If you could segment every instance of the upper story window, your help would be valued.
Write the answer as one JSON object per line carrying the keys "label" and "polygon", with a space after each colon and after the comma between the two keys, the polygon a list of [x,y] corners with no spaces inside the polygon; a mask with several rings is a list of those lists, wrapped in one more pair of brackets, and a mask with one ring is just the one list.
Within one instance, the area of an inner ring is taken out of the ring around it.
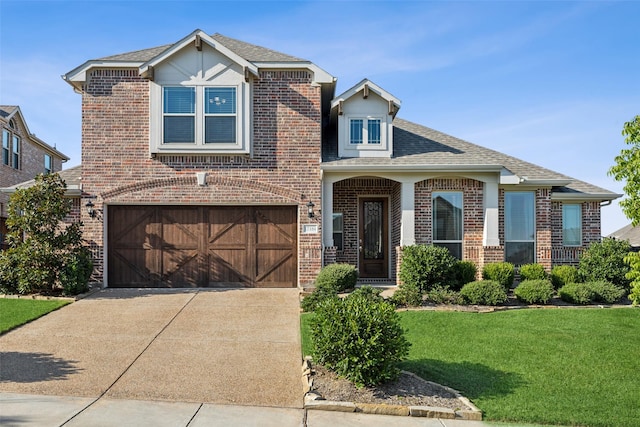
{"label": "upper story window", "polygon": [[350,133],[349,136],[349,140],[350,144],[359,144],[368,145],[366,144],[380,145],[381,141],[381,119],[377,118],[351,118],[349,124]]}
{"label": "upper story window", "polygon": [[580,204],[563,204],[562,213],[563,246],[581,246],[582,242],[581,238],[582,220],[582,210]]}
{"label": "upper story window", "polygon": [[16,169],[20,169],[20,139],[17,135],[13,135],[13,142],[12,147],[13,145],[12,160],[12,166]]}
{"label": "upper story window", "polygon": [[52,163],[52,158],[49,154],[45,154],[44,157],[44,174],[51,174],[53,170]]}
{"label": "upper story window", "polygon": [[205,143],[236,143],[236,130],[237,126],[236,113],[236,88],[232,87],[206,87],[204,91],[205,112]]}
{"label": "upper story window", "polygon": [[9,166],[10,164],[10,153],[11,147],[10,148],[11,141],[11,133],[6,129],[2,129],[2,160],[3,164]]}
{"label": "upper story window", "polygon": [[433,208],[432,212],[433,218],[432,222],[433,244],[436,246],[446,247],[452,255],[458,259],[462,259],[463,221],[463,194],[460,192],[434,192],[432,196],[433,202]]}
{"label": "upper story window", "polygon": [[505,260],[517,266],[535,262],[535,194],[532,192],[505,192],[504,218],[505,252]]}
{"label": "upper story window", "polygon": [[196,143],[195,135],[196,91],[194,87],[163,87],[163,143]]}

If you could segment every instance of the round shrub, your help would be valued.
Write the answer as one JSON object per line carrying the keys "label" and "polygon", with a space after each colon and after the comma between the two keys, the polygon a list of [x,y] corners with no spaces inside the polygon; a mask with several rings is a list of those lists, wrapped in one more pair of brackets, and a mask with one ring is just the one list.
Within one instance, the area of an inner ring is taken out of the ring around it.
{"label": "round shrub", "polygon": [[461,300],[459,292],[453,290],[448,288],[436,287],[429,291],[425,295],[425,300],[432,303],[437,304],[459,304]]}
{"label": "round shrub", "polygon": [[416,285],[423,292],[427,291],[438,286],[447,286],[454,281],[454,267],[457,261],[449,252],[446,248],[437,246],[427,245],[413,245],[403,247],[399,278],[404,283]]}
{"label": "round shrub", "polygon": [[612,304],[619,301],[626,293],[626,290],[613,284],[609,282],[603,281],[596,281],[594,282],[586,282],[585,285],[589,287],[593,292],[593,302],[597,302],[607,304]]}
{"label": "round shrub", "polygon": [[496,281],[500,283],[506,291],[513,285],[515,273],[513,264],[506,262],[498,262],[496,263],[490,263],[484,266],[482,272],[482,278],[486,280]]}
{"label": "round shrub", "polygon": [[562,287],[558,290],[558,294],[562,300],[570,303],[577,304],[589,304],[592,300],[594,296],[594,292],[589,286],[584,283],[568,283]]}
{"label": "round shrub", "polygon": [[600,242],[592,243],[580,258],[578,270],[583,281],[607,281],[616,285],[628,288],[630,281],[626,276],[630,269],[623,259],[630,253],[630,246],[627,241],[605,238]]}
{"label": "round shrub", "polygon": [[392,305],[385,301],[378,300],[362,293],[355,292],[343,299],[335,298],[324,300],[318,307],[310,324],[310,334],[314,348],[313,352],[315,361],[359,386],[380,384],[385,381],[397,378],[399,372],[397,364],[407,357],[410,344],[406,339],[397,313]]}
{"label": "round shrub", "polygon": [[550,276],[551,282],[555,289],[558,289],[565,285],[569,283],[574,283],[579,281],[578,270],[574,267],[570,265],[560,265],[552,268]]}
{"label": "round shrub", "polygon": [[60,274],[60,280],[65,295],[76,295],[88,290],[88,283],[93,270],[93,264],[91,259],[91,255],[88,249],[83,247],[70,254]]}
{"label": "round shrub", "polygon": [[463,260],[456,263],[454,267],[454,276],[455,280],[451,283],[450,288],[453,290],[458,291],[466,284],[476,280],[477,268],[475,264],[471,261]]}
{"label": "round shrub", "polygon": [[554,291],[553,286],[549,280],[524,280],[516,288],[514,292],[518,300],[531,304],[545,304],[553,297]]}
{"label": "round shrub", "polygon": [[460,292],[460,296],[463,302],[468,304],[489,305],[497,305],[506,301],[507,299],[507,295],[505,289],[499,282],[492,280],[483,280],[481,281],[475,281],[464,285]]}
{"label": "round shrub", "polygon": [[422,305],[422,292],[415,283],[401,283],[391,298],[391,302],[397,306],[415,307]]}
{"label": "round shrub", "polygon": [[519,270],[520,276],[520,281],[535,280],[546,280],[546,273],[544,267],[540,264],[534,263],[532,264],[526,264],[521,266]]}
{"label": "round shrub", "polygon": [[316,288],[323,287],[328,287],[334,289],[338,293],[355,288],[358,278],[358,271],[354,266],[344,263],[337,263],[328,265],[321,269],[316,279],[315,284]]}

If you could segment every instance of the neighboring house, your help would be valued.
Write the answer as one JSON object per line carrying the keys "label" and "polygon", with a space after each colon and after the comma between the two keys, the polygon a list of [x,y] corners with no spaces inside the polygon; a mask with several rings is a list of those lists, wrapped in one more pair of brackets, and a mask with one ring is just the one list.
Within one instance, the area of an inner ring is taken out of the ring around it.
{"label": "neighboring house", "polygon": [[607,237],[616,239],[617,240],[624,240],[628,241],[633,251],[640,251],[640,227],[635,227],[631,224],[628,225],[608,235]]}
{"label": "neighboring house", "polygon": [[[30,132],[19,106],[1,106],[0,108],[0,124],[2,128],[2,150],[0,158],[0,188],[7,187],[29,180],[42,173],[50,173],[60,171],[63,163],[69,160],[67,156],[38,138]],[[0,249],[4,247],[4,237],[7,231],[6,227],[7,209],[9,198],[9,194],[0,191]]]}
{"label": "neighboring house", "polygon": [[92,217],[82,208],[86,239],[91,241],[97,272],[107,286],[256,286],[293,287],[311,284],[322,265],[343,261],[357,266],[365,283],[395,283],[403,246],[420,243],[443,245],[459,258],[473,261],[478,265],[505,260],[519,264],[538,261],[548,270],[555,264],[576,263],[583,249],[600,238],[600,208],[620,195],[396,117],[402,104],[398,98],[366,79],[336,97],[336,79],[311,62],[216,34],[211,36],[198,29],[174,44],[88,61],[63,76],[82,97],[82,202],[97,213]]}

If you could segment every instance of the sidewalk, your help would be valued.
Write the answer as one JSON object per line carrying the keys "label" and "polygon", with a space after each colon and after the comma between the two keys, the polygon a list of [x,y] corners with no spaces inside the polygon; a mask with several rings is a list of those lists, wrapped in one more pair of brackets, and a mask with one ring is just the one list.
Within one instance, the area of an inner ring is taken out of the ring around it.
{"label": "sidewalk", "polygon": [[[47,396],[4,393],[0,393],[0,424],[4,427],[116,427],[198,427],[211,426],[310,427],[354,427],[358,426],[379,427],[393,426],[402,427],[483,427],[495,425],[486,422],[362,414],[313,410],[306,411],[302,409],[246,406],[239,406],[178,402],[123,400],[103,398],[98,400],[92,398]],[[506,423],[499,426],[507,427]]]}

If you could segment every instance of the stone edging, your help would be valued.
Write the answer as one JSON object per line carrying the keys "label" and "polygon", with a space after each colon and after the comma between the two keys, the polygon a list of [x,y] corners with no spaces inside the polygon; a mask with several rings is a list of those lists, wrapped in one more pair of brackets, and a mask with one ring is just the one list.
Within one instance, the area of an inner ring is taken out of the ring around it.
{"label": "stone edging", "polygon": [[[424,406],[414,406],[364,403],[333,401],[324,400],[319,394],[311,391],[313,384],[311,359],[307,357],[303,360],[302,371],[302,380],[305,394],[304,399],[304,409],[322,410],[344,412],[357,412],[369,414],[404,416],[467,420],[482,421],[482,412],[466,398],[454,389],[427,381],[428,383],[437,385],[445,389],[456,396],[463,404],[472,409],[468,410],[455,410],[447,408]],[[425,380],[410,372],[403,371],[403,373]]]}
{"label": "stone edging", "polygon": [[54,300],[73,301],[77,301],[81,299],[85,298],[101,290],[99,286],[95,287],[91,287],[87,292],[73,296],[67,297],[62,296],[60,297],[55,296],[39,295],[32,295],[8,294],[0,294],[0,298],[13,299],[19,299],[42,300]]}

